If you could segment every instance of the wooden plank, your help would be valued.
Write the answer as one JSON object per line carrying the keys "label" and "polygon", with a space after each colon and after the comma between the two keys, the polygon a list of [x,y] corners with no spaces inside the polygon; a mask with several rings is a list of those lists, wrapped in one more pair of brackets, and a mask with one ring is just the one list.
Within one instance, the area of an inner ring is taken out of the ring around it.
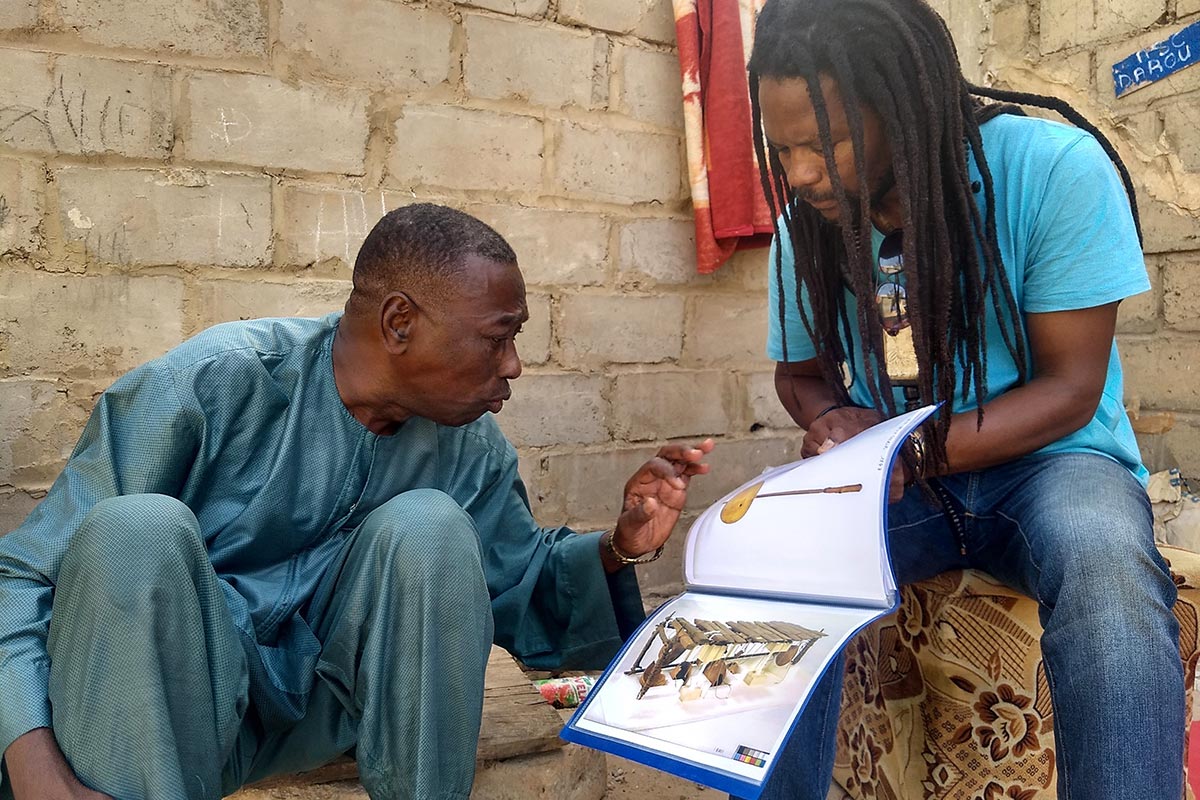
{"label": "wooden plank", "polygon": [[[564,745],[558,734],[562,727],[562,720],[557,711],[547,703],[506,651],[494,646],[489,656],[485,680],[482,723],[476,759],[480,761],[492,761],[554,750]],[[251,788],[260,789],[316,785],[357,778],[357,764],[351,757],[344,756],[315,770],[287,775],[275,776],[253,784]]]}
{"label": "wooden plank", "polygon": [[494,646],[489,658],[485,680],[483,715],[477,756],[478,760],[496,760],[549,751],[562,747],[564,743],[558,736],[563,722],[555,709],[544,700],[507,652]]}

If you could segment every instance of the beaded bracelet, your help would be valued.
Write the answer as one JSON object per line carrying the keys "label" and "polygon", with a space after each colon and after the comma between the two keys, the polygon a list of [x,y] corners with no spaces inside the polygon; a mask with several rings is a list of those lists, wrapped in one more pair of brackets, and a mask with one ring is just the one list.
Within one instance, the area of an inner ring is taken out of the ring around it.
{"label": "beaded bracelet", "polygon": [[644,564],[653,562],[661,557],[665,545],[660,545],[649,558],[644,558],[645,554],[639,557],[631,557],[619,551],[615,545],[615,530],[608,530],[602,536],[604,539],[606,549],[617,561],[624,565]]}

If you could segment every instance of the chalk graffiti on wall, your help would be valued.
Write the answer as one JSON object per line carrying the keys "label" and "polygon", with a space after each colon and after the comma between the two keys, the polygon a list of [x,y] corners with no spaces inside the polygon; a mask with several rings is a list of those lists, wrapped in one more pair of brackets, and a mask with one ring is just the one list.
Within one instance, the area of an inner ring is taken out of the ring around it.
{"label": "chalk graffiti on wall", "polygon": [[0,103],[0,143],[19,148],[76,153],[122,152],[131,155],[142,155],[138,148],[147,148],[153,152],[165,152],[169,147],[169,123],[160,112],[122,98],[128,91],[105,92],[93,91],[90,95],[86,87],[69,82],[74,77],[59,75],[56,86],[42,99],[5,97]]}
{"label": "chalk graffiti on wall", "polygon": [[1116,63],[1112,67],[1115,93],[1118,97],[1164,78],[1200,60],[1200,21],[1184,28],[1167,38],[1139,51]]}

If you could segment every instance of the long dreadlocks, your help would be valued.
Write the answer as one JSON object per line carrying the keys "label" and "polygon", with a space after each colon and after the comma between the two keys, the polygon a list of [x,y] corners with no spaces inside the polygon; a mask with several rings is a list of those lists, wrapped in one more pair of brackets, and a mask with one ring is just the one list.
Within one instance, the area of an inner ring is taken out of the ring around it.
{"label": "long dreadlocks", "polygon": [[[1000,113],[1022,113],[1012,102],[1052,109],[1095,136],[1120,171],[1137,222],[1136,205],[1128,173],[1108,140],[1069,105],[1059,99],[974,86],[964,79],[947,25],[923,0],[770,0],[759,15],[749,70],[754,137],[763,188],[775,221],[775,235],[791,241],[801,320],[817,347],[822,376],[846,404],[851,401],[841,375],[848,360],[852,369],[857,355],[844,346],[856,325],[865,351],[863,370],[874,405],[890,416],[896,413],[893,388],[883,365],[883,331],[877,320],[870,211],[861,104],[876,110],[892,152],[892,167],[901,205],[904,263],[921,267],[905,271],[913,340],[919,368],[917,385],[921,400],[946,402],[925,455],[932,465],[945,465],[945,441],[958,382],[965,399],[973,385],[980,404],[978,419],[982,425],[982,403],[987,394],[985,322],[989,306],[999,319],[1001,334],[1023,381],[1029,377],[1025,337],[997,240],[992,177],[982,147],[979,125]],[[765,146],[758,90],[760,79],[804,79],[815,112],[827,169],[838,202],[841,225],[833,225],[791,192],[779,155]],[[840,91],[850,131],[859,187],[843,187],[835,162],[828,111],[819,79],[824,75],[834,79]],[[785,311],[781,248],[775,248],[781,330]],[[968,174],[968,154],[973,155],[982,180],[973,188]],[[981,189],[988,213],[982,216],[973,194]],[[855,297],[853,315],[844,297],[847,284]],[[807,292],[811,313],[799,301],[800,290]],[[788,361],[785,331],[782,356]]]}

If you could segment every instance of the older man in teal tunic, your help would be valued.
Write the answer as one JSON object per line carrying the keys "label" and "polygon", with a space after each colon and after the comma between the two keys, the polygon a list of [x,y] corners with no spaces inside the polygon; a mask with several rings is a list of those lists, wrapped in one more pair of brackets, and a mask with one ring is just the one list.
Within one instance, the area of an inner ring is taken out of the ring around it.
{"label": "older man in teal tunic", "polygon": [[346,312],[319,319],[275,319],[218,325],[121,378],[101,397],[62,475],[22,526],[0,540],[0,744],[6,775],[0,795],[17,799],[168,800],[217,798],[268,774],[314,767],[353,748],[368,795],[378,800],[467,798],[472,783],[486,658],[493,640],[534,666],[600,665],[643,615],[631,562],[660,549],[678,518],[690,477],[707,471],[701,460],[713,444],[665,447],[628,481],[615,529],[600,535],[537,527],[531,515],[514,452],[493,421],[521,368],[513,340],[529,313],[514,253],[497,233],[471,216],[426,203],[392,211],[369,234],[358,256]]}

